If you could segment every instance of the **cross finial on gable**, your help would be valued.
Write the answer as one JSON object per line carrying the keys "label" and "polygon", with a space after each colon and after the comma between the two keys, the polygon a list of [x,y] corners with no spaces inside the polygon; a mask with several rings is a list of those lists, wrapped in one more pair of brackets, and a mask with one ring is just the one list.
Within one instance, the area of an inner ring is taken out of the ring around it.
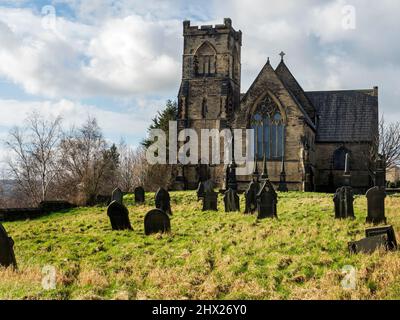
{"label": "cross finial on gable", "polygon": [[282,50],[280,54],[279,54],[281,57],[281,61],[283,61],[285,55],[286,55]]}

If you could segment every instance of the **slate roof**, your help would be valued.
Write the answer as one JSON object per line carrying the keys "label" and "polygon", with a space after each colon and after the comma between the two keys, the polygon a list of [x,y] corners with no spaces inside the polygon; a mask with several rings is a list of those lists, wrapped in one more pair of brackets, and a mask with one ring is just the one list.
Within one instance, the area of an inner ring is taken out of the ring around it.
{"label": "slate roof", "polygon": [[378,96],[374,89],[369,90],[352,90],[330,91],[320,91],[306,92],[306,94],[316,109],[318,117],[316,142],[367,142],[372,140],[378,129]]}

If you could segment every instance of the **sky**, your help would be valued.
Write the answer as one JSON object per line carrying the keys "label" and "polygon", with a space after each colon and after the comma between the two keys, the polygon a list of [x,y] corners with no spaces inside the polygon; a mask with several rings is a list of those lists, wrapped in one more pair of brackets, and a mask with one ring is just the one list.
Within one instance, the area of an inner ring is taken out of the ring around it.
{"label": "sky", "polygon": [[182,20],[191,20],[191,25],[220,24],[225,17],[231,17],[234,29],[243,31],[242,60],[242,92],[246,92],[269,56],[274,67],[281,60],[278,55],[282,50],[286,53],[285,62],[305,90],[363,89],[379,86],[380,111],[388,121],[400,121],[400,1],[396,0],[288,0],[284,1],[248,0],[203,1],[187,0],[90,0],[37,0],[0,0],[0,160],[6,153],[4,142],[12,126],[23,126],[26,115],[35,110],[54,116],[61,115],[65,126],[79,125],[89,116],[96,116],[107,140],[118,142],[122,139],[136,147],[145,136],[148,125],[158,110],[162,109],[167,99],[176,99],[180,81],[183,44]]}

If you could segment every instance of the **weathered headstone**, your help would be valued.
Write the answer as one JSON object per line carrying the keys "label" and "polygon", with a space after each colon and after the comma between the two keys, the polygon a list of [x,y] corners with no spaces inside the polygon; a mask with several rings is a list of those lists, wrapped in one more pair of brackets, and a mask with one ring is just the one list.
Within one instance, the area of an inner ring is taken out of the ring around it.
{"label": "weathered headstone", "polygon": [[8,235],[2,224],[0,224],[0,266],[5,267],[10,267],[17,268],[17,266],[13,248],[14,244],[14,242],[12,238],[8,236]]}
{"label": "weathered headstone", "polygon": [[225,208],[225,212],[240,211],[240,204],[239,197],[236,191],[230,188],[224,193],[224,199],[223,197]]}
{"label": "weathered headstone", "polygon": [[335,219],[355,218],[354,214],[353,203],[354,200],[353,195],[353,191],[351,187],[343,186],[345,187],[338,188],[333,198],[335,210]]}
{"label": "weathered headstone", "polygon": [[172,213],[170,203],[170,196],[168,192],[164,188],[160,187],[156,193],[155,198],[155,204],[157,209],[160,209],[166,213],[170,215],[172,215]]}
{"label": "weathered headstone", "polygon": [[263,181],[259,191],[257,194],[257,208],[258,214],[257,219],[270,218],[277,217],[277,195],[270,181],[268,180]]}
{"label": "weathered headstone", "polygon": [[204,186],[203,182],[200,181],[198,185],[198,187],[196,191],[197,197],[198,200],[202,199],[204,196],[205,191],[204,190]]}
{"label": "weathered headstone", "polygon": [[203,202],[203,206],[202,211],[218,211],[218,194],[214,191],[212,190],[204,193]]}
{"label": "weathered headstone", "polygon": [[384,188],[386,184],[386,164],[384,156],[380,155],[379,155],[375,162],[374,180],[374,184],[375,186]]}
{"label": "weathered headstone", "polygon": [[215,184],[214,184],[213,180],[209,179],[203,182],[204,189],[204,192],[207,192],[214,191]]}
{"label": "weathered headstone", "polygon": [[385,188],[376,186],[371,188],[366,192],[368,212],[368,215],[366,219],[367,223],[372,223],[377,224],[382,223],[386,223],[385,210],[385,199],[386,195]]}
{"label": "weathered headstone", "polygon": [[145,192],[143,187],[139,186],[134,189],[134,193],[135,203],[137,204],[141,204],[145,202]]}
{"label": "weathered headstone", "polygon": [[259,183],[260,182],[252,180],[254,181],[251,181],[247,188],[245,192],[245,213],[254,213],[257,209],[257,194],[259,190]]}
{"label": "weathered headstone", "polygon": [[387,240],[387,236],[382,234],[380,235],[374,236],[351,242],[348,245],[349,252],[354,254],[359,253],[371,253],[380,248],[385,248],[386,250]]}
{"label": "weathered headstone", "polygon": [[112,191],[111,202],[113,201],[117,201],[118,203],[123,204],[123,194],[120,188],[117,188]]}
{"label": "weathered headstone", "polygon": [[396,236],[393,227],[394,226],[388,225],[384,226],[375,227],[367,228],[366,231],[366,238],[371,237],[379,235],[383,235],[382,234],[387,236],[387,249],[390,250],[397,250],[397,243]]}
{"label": "weathered headstone", "polygon": [[110,204],[107,209],[107,215],[109,216],[111,224],[113,230],[132,230],[132,229],[129,218],[129,212],[127,208],[122,204],[115,200],[110,203]]}
{"label": "weathered headstone", "polygon": [[171,228],[170,225],[170,219],[168,215],[163,211],[159,209],[153,209],[148,212],[145,217],[144,222],[144,226],[145,234],[147,235],[160,232],[162,233],[167,232],[169,232]]}

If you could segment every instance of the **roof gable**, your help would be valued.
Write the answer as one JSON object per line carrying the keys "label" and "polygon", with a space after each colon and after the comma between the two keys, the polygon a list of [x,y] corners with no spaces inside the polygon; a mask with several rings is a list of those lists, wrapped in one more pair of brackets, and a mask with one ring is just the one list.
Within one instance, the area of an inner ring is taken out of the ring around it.
{"label": "roof gable", "polygon": [[282,59],[280,63],[275,70],[276,75],[277,75],[286,87],[290,90],[297,100],[300,103],[311,119],[314,119],[316,112],[315,108],[312,104],[302,88],[288,68]]}
{"label": "roof gable", "polygon": [[[271,65],[268,58],[267,62],[264,66],[246,93],[241,100],[241,108],[248,109],[252,107],[256,102],[258,98],[264,94],[268,90],[274,94],[279,100],[279,97],[285,95],[289,97],[293,100],[293,104],[296,105],[304,116],[305,121],[314,129],[315,127],[313,122],[307,113],[290,90],[289,91],[277,75]],[[247,110],[250,112],[253,110]]]}

